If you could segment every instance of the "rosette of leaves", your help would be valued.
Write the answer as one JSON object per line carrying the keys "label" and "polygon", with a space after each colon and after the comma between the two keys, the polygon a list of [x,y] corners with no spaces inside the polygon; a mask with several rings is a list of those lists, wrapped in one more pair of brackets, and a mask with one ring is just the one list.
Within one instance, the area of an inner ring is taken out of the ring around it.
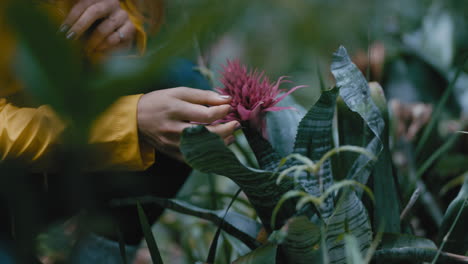
{"label": "rosette of leaves", "polygon": [[[344,186],[365,184],[372,170],[374,163],[373,157],[377,157],[382,149],[381,135],[384,127],[384,122],[380,113],[371,98],[367,81],[351,61],[344,48],[340,47],[334,55],[332,66],[332,71],[337,81],[334,89],[324,91],[318,101],[300,121],[296,136],[278,129],[275,135],[269,135],[270,142],[264,139],[258,131],[245,127],[244,132],[261,168],[253,168],[243,165],[217,135],[211,133],[202,126],[185,129],[181,143],[181,150],[188,164],[200,171],[225,176],[236,182],[246,195],[256,211],[265,229],[269,234],[276,230],[297,230],[293,234],[289,233],[279,239],[276,231],[271,240],[281,244],[281,256],[289,263],[312,263],[327,258],[330,263],[345,263],[346,259],[343,235],[348,234],[354,235],[359,251],[365,252],[370,245],[372,238],[371,225],[366,210],[361,201],[362,189],[340,188]],[[369,129],[371,135],[366,143],[366,150],[361,152],[348,170],[347,182],[335,184],[333,174],[331,161],[327,158],[334,152],[340,152],[338,146],[333,146],[332,131],[337,95],[339,94],[350,110],[358,114]],[[289,148],[296,158],[283,159],[275,147],[295,136],[294,145]],[[282,178],[278,182],[279,166],[284,173]],[[284,126],[298,125],[288,123],[286,118]],[[303,231],[297,232],[298,225],[303,227]],[[307,202],[320,200],[319,204]],[[350,184],[351,180],[357,184]]]}

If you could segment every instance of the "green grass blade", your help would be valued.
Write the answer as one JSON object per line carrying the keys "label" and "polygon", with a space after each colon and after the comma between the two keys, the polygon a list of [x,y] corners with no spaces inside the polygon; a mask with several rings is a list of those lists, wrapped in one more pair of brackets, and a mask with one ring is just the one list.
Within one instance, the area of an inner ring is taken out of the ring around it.
{"label": "green grass blade", "polygon": [[468,203],[468,198],[465,198],[465,199],[460,207],[456,216],[449,230],[445,236],[444,237],[443,241],[438,250],[436,255],[431,263],[432,264],[436,264],[438,259],[439,258],[442,251],[449,238],[457,224],[460,218],[460,217],[465,209],[465,207]]}
{"label": "green grass blade", "polygon": [[142,230],[149,250],[151,255],[151,258],[154,264],[163,264],[163,262],[155,239],[150,225],[142,207],[139,202],[137,205],[138,214]]}
{"label": "green grass blade", "polygon": [[210,246],[208,257],[206,263],[214,263],[216,255],[216,251],[220,234],[221,234],[222,227],[224,224],[225,219],[229,210],[233,204],[236,200],[238,196],[241,192],[241,189],[239,189],[232,198],[228,206],[225,211],[224,215],[219,225],[214,237]]}
{"label": "green grass blade", "polygon": [[116,229],[118,237],[119,249],[122,259],[123,264],[127,264],[127,257],[125,249],[125,242],[122,234],[119,227],[117,226],[116,225]]}
{"label": "green grass blade", "polygon": [[458,138],[459,134],[452,134],[449,139],[439,148],[425,161],[417,171],[416,176],[416,180],[419,180],[422,176],[433,164],[436,160],[444,154],[451,148]]}
{"label": "green grass blade", "polygon": [[467,226],[468,218],[468,177],[466,177],[461,189],[457,196],[450,204],[443,218],[442,224],[439,233],[440,239],[442,243],[440,247],[445,247],[446,251],[458,254],[465,254],[468,250],[468,224]]}
{"label": "green grass blade", "polygon": [[455,75],[449,84],[448,88],[444,92],[436,107],[435,111],[432,114],[431,120],[424,130],[420,140],[417,145],[415,153],[416,157],[418,157],[426,143],[429,138],[430,134],[435,126],[442,111],[450,96],[451,95],[456,83],[467,63],[466,57],[462,66],[458,68]]}

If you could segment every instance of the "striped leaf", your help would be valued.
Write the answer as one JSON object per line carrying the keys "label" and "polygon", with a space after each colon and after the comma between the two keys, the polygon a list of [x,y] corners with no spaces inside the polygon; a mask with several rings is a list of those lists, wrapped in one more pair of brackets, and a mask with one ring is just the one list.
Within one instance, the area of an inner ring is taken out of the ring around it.
{"label": "striped leaf", "polygon": [[[294,188],[294,182],[290,179],[286,179],[279,185],[277,185],[272,171],[249,168],[243,165],[225,145],[219,136],[210,132],[204,126],[198,126],[185,129],[181,141],[181,150],[188,164],[201,172],[210,173],[226,176],[238,184],[244,192],[256,210],[267,231],[271,231],[270,224],[272,211],[284,193]],[[289,201],[280,211],[277,216],[278,226],[282,226],[286,220],[295,213],[293,201]]]}
{"label": "striped leaf", "polygon": [[285,233],[283,241],[281,241],[281,248],[283,251],[286,259],[286,263],[302,264],[317,263],[322,263],[322,252],[320,249],[320,240],[321,236],[320,231],[320,227],[311,222],[307,217],[302,216],[300,217],[295,217],[290,219],[281,230]]}
{"label": "striped leaf", "polygon": [[[332,90],[324,91],[317,102],[306,114],[299,124],[296,140],[293,152],[307,157],[316,162],[321,159],[323,155],[333,148],[332,143],[332,126],[337,94],[337,88]],[[318,197],[333,184],[333,177],[330,160],[327,160],[320,169],[317,175],[311,175],[305,172],[300,175],[299,182],[303,189],[311,195]],[[333,210],[333,197],[330,196],[320,207],[321,216],[326,219],[330,216]]]}
{"label": "striped leaf", "polygon": [[326,229],[328,250],[331,264],[346,263],[345,241],[343,240],[344,234],[349,234],[353,235],[358,243],[357,246],[359,249],[363,256],[370,246],[372,239],[372,231],[371,226],[367,212],[360,199],[359,199],[354,191],[345,191],[340,199],[337,203],[337,207],[335,211],[328,221]]}
{"label": "striped leaf", "polygon": [[359,243],[355,237],[351,235],[346,235],[344,238],[345,243],[346,255],[346,263],[351,264],[361,264],[365,263],[360,251],[359,247]]}

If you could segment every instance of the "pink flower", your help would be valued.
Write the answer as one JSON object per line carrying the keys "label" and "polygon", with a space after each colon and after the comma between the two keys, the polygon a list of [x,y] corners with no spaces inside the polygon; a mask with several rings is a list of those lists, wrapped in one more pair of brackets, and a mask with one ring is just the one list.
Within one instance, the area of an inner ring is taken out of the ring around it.
{"label": "pink flower", "polygon": [[224,70],[221,81],[225,88],[217,88],[218,92],[224,95],[229,95],[232,97],[231,106],[235,110],[219,122],[227,122],[236,120],[255,129],[262,134],[264,138],[267,138],[266,129],[266,121],[265,116],[267,112],[274,111],[278,111],[288,109],[295,109],[292,107],[279,107],[275,105],[295,90],[306,86],[296,86],[280,96],[279,96],[284,90],[279,88],[280,84],[287,82],[284,75],[275,82],[270,82],[267,76],[262,72],[255,70],[248,71],[246,67],[240,64],[237,60],[232,62],[228,60],[227,65],[223,67]]}

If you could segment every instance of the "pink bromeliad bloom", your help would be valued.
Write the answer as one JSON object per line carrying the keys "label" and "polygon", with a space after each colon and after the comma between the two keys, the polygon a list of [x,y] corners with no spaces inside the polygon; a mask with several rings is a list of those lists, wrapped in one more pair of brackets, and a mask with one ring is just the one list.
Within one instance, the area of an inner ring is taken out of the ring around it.
{"label": "pink bromeliad bloom", "polygon": [[[285,76],[280,77],[276,82],[270,82],[267,76],[262,72],[247,70],[246,66],[241,65],[239,61],[228,61],[226,66],[223,66],[223,71],[221,81],[225,88],[217,88],[218,92],[224,95],[230,95],[232,98],[231,105],[234,111],[227,115],[221,122],[228,122],[234,120],[238,121],[253,128],[262,134],[264,138],[267,138],[266,127],[266,121],[265,116],[267,112],[278,111],[288,109],[295,109],[292,107],[279,107],[275,105],[294,91],[305,86],[297,86],[286,92],[278,86],[287,81]],[[283,91],[285,93],[280,96]]]}

